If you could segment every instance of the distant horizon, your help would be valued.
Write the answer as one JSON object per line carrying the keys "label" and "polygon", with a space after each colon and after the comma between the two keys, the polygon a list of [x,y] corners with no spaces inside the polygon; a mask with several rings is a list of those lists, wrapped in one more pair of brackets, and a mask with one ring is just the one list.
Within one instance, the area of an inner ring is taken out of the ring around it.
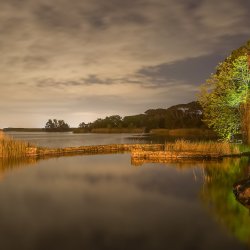
{"label": "distant horizon", "polygon": [[216,1],[198,0],[112,0],[108,1],[98,0],[76,0],[72,2],[63,0],[46,1],[40,0],[35,1],[29,0],[22,1],[11,0],[1,2],[0,14],[1,50],[0,99],[0,127],[41,127],[46,120],[53,117],[72,122],[72,126],[76,126],[82,121],[87,122],[114,114],[131,115],[141,113],[150,108],[168,107],[181,103],[192,102],[199,91],[199,87],[215,70],[216,66],[234,50],[243,45],[250,39],[249,1],[239,0]]}
{"label": "distant horizon", "polygon": [[[64,120],[69,125],[71,129],[74,128],[78,128],[79,124],[82,122],[89,123],[93,122],[98,119],[100,118],[103,119],[108,116],[103,116],[105,117],[98,117],[91,121],[84,121],[78,122],[80,123],[75,126],[71,126],[70,121],[68,121],[60,117],[49,117],[45,122],[44,120],[44,125],[43,125],[40,127],[17,127],[9,126],[0,128],[0,130],[3,129],[10,128],[19,129],[43,129],[45,126],[46,122],[50,119]],[[194,100],[187,103],[181,103],[175,104],[165,108],[161,107],[155,108],[150,108],[146,110],[143,112],[129,115],[113,114],[107,115],[109,116],[114,115],[118,115],[122,117],[123,119],[126,116],[131,116],[135,115],[144,114],[147,110],[154,109],[167,109],[173,106],[179,105],[183,105],[188,104],[192,102],[195,102],[195,100]]]}

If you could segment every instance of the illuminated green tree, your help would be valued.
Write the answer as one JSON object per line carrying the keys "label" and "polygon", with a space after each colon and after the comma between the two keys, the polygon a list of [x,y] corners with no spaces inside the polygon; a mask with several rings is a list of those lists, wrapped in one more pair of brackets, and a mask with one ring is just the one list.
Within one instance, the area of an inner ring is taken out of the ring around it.
{"label": "illuminated green tree", "polygon": [[223,138],[229,140],[231,136],[237,133],[242,133],[244,139],[246,143],[250,144],[250,110],[249,112],[250,102],[249,92],[250,84],[250,77],[247,60],[248,58],[246,53],[237,57],[233,54],[227,58],[224,62],[218,65],[216,73],[212,75],[202,87],[199,97],[199,101],[204,111],[204,120],[208,126],[212,128]]}

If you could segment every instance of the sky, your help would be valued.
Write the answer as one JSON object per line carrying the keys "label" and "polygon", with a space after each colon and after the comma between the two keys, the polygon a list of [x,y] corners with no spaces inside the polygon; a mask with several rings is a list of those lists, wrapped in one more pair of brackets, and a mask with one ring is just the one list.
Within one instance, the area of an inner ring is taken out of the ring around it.
{"label": "sky", "polygon": [[88,122],[111,115],[118,114],[122,116],[143,113],[148,109],[157,108],[167,108],[171,106],[196,100],[199,87],[215,70],[216,65],[237,48],[250,39],[250,0],[52,0],[0,0],[0,128],[9,127],[43,127],[49,118],[63,119],[73,128],[81,122]]}

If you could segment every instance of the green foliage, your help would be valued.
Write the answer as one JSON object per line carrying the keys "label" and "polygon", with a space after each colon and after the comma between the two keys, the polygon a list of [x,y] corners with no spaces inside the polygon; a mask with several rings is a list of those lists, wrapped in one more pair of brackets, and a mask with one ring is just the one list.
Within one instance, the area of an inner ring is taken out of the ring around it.
{"label": "green foliage", "polygon": [[70,128],[68,124],[63,121],[65,120],[49,119],[46,124],[45,126],[45,130],[48,132],[66,132],[70,130]]}
{"label": "green foliage", "polygon": [[229,140],[233,134],[242,133],[242,118],[243,120],[241,109],[242,105],[248,101],[248,97],[250,81],[247,59],[247,47],[245,46],[235,51],[223,62],[218,65],[216,73],[211,75],[211,77],[207,80],[206,84],[202,85],[201,91],[199,97],[199,102],[203,108],[204,116],[204,121],[209,127],[214,129],[218,134],[218,135],[224,139]]}

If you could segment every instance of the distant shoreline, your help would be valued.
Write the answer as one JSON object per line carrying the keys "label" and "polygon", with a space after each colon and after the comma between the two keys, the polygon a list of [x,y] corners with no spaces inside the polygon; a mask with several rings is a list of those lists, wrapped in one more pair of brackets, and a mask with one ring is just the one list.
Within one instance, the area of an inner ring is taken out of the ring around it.
{"label": "distant shoreline", "polygon": [[217,138],[216,134],[211,130],[210,129],[196,128],[189,128],[167,129],[152,129],[147,133],[146,133],[144,128],[99,128],[93,129],[90,131],[86,131],[83,129],[76,128],[72,128],[68,131],[47,131],[43,128],[6,128],[2,130],[5,132],[44,132],[49,133],[53,132],[57,133],[66,133],[68,132],[78,134],[85,134],[89,133],[96,134],[120,134],[124,133],[131,134],[143,134],[157,136],[181,137],[196,136],[200,137],[201,136],[209,137],[209,138],[213,139]]}

